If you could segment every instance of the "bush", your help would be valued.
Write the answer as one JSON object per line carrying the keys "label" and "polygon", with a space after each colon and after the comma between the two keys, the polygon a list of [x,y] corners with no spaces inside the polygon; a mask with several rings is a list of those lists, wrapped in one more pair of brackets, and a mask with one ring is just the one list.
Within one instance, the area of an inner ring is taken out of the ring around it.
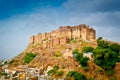
{"label": "bush", "polygon": [[117,62],[120,62],[120,58],[119,59],[118,57]]}
{"label": "bush", "polygon": [[86,79],[89,80],[94,80],[96,79],[90,78]]}
{"label": "bush", "polygon": [[113,51],[117,53],[117,56],[119,54],[120,50],[120,45],[116,44],[111,44],[109,48]]}
{"label": "bush", "polygon": [[29,63],[33,60],[36,55],[37,54],[29,53],[25,56],[24,61],[25,63]]}
{"label": "bush", "polygon": [[86,67],[89,59],[87,57],[83,57],[80,61],[80,63],[82,67]]}
{"label": "bush", "polygon": [[85,78],[84,74],[74,71],[69,71],[66,76],[69,77],[73,77],[74,79],[75,80],[86,80],[86,76]]}
{"label": "bush", "polygon": [[82,53],[86,53],[91,52],[95,49],[94,48],[90,46],[86,46],[82,48]]}
{"label": "bush", "polygon": [[2,72],[1,75],[7,76],[8,74],[4,72]]}
{"label": "bush", "polygon": [[55,74],[53,73],[57,72],[53,69],[50,70],[46,73],[49,75]]}
{"label": "bush", "polygon": [[74,78],[74,80],[86,80],[86,76],[85,78],[84,74],[76,72],[73,76]]}
{"label": "bush", "polygon": [[84,71],[88,71],[89,69],[89,67],[83,67]]}
{"label": "bush", "polygon": [[94,62],[98,65],[102,67],[102,68],[106,70],[111,69],[113,69],[118,58],[117,54],[109,49],[110,48],[106,49],[102,48],[97,48],[93,51],[94,55]]}
{"label": "bush", "polygon": [[15,62],[14,58],[13,60],[12,60],[8,63],[11,64]]}
{"label": "bush", "polygon": [[77,39],[73,38],[70,40],[70,43],[76,43],[77,41]]}
{"label": "bush", "polygon": [[73,54],[80,54],[78,49],[74,49],[73,52]]}
{"label": "bush", "polygon": [[76,54],[76,57],[75,57],[78,61],[79,63],[83,57],[82,54]]}
{"label": "bush", "polygon": [[58,66],[54,66],[53,69],[50,70],[46,73],[49,75],[54,75],[55,73],[55,76],[62,76],[63,75],[63,71],[60,70],[59,72],[58,69],[59,71],[59,67]]}
{"label": "bush", "polygon": [[115,72],[112,68],[111,70],[107,70],[106,73],[107,76],[113,76],[111,75],[115,74]]}
{"label": "bush", "polygon": [[108,44],[108,42],[103,40],[101,39],[103,38],[99,38],[97,41],[98,44],[97,49],[96,47],[93,51],[94,57],[94,62],[101,67],[106,71],[106,75],[110,76],[114,74],[115,73],[114,69],[116,62],[119,62],[120,61],[119,57],[120,49],[120,45],[116,44]]}
{"label": "bush", "polygon": [[72,77],[75,73],[75,71],[69,71],[66,76],[68,77]]}
{"label": "bush", "polygon": [[53,68],[54,70],[58,70],[60,68],[58,66],[54,66]]}
{"label": "bush", "polygon": [[80,53],[79,52],[78,48],[77,50],[76,48],[73,52],[74,55],[75,53],[75,57],[77,61],[78,61],[81,66],[82,67],[86,67],[89,59],[86,57],[82,57],[84,56]]}
{"label": "bush", "polygon": [[97,42],[98,46],[104,48],[108,48],[109,46],[107,41],[104,41],[102,37],[99,37],[97,40]]}
{"label": "bush", "polygon": [[62,53],[60,51],[56,51],[55,56],[57,57],[61,57],[62,55]]}
{"label": "bush", "polygon": [[61,70],[59,71],[57,71],[55,75],[60,77],[61,76],[62,76],[64,72]]}

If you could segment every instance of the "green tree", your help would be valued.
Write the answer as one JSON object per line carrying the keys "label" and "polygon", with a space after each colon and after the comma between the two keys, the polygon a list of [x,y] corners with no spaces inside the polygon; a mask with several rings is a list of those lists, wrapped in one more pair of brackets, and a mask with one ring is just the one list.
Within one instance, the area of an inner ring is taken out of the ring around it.
{"label": "green tree", "polygon": [[97,42],[98,46],[104,48],[108,48],[109,46],[107,41],[103,40],[102,36],[101,38],[100,36],[97,40]]}
{"label": "green tree", "polygon": [[80,63],[82,67],[86,67],[89,59],[87,57],[83,57],[80,61]]}
{"label": "green tree", "polygon": [[113,44],[111,44],[109,48],[113,51],[117,53],[117,55],[119,55],[120,49],[120,45],[119,45],[115,43]]}
{"label": "green tree", "polygon": [[94,49],[94,48],[90,46],[86,46],[82,48],[82,53],[92,52]]}
{"label": "green tree", "polygon": [[76,54],[75,59],[76,57],[76,59],[79,63],[81,66],[82,67],[87,67],[87,64],[89,59],[87,57],[83,57],[83,55],[78,51],[80,50],[76,49],[73,51],[73,54]]}
{"label": "green tree", "polygon": [[76,60],[80,62],[83,57],[83,55],[81,54],[77,54],[75,58],[78,59]]}
{"label": "green tree", "polygon": [[116,53],[110,50],[110,49],[97,48],[93,51],[94,55],[94,60],[96,64],[100,66],[106,70],[108,70],[114,68],[116,61],[117,57]]}
{"label": "green tree", "polygon": [[120,51],[120,45],[116,44],[117,43],[112,44],[108,43],[108,42],[103,40],[102,37],[99,37],[97,40],[97,42],[98,46],[93,50],[94,60],[94,62],[105,70],[107,75],[113,75],[115,73],[114,70],[115,65],[117,61],[120,61],[119,55]]}

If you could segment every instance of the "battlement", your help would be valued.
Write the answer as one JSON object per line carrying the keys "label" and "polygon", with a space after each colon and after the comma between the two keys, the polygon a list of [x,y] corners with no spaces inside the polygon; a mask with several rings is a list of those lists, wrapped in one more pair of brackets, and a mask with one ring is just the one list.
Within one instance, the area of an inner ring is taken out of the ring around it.
{"label": "battlement", "polygon": [[46,47],[50,47],[58,44],[59,45],[65,44],[68,43],[70,39],[75,38],[79,40],[83,39],[81,40],[94,41],[96,38],[96,32],[92,27],[91,29],[88,25],[84,24],[80,24],[82,25],[74,26],[61,26],[59,29],[51,31],[52,32],[44,33],[39,33],[38,35],[34,36],[33,35],[30,39],[30,42],[31,44],[42,43],[44,42],[44,45],[46,45]]}

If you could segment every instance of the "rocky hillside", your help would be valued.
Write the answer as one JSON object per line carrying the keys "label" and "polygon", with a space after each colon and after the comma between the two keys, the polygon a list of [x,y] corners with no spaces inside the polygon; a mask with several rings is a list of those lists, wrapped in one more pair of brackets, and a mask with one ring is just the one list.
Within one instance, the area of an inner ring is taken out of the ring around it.
{"label": "rocky hillside", "polygon": [[[81,67],[80,62],[73,56],[73,52],[76,48],[80,53],[82,53],[82,49],[86,46],[90,46],[94,48],[98,47],[97,42],[95,39],[96,36],[91,36],[91,39],[90,38],[90,37],[84,37],[89,34],[86,33],[86,35],[83,34],[82,34],[83,36],[79,39],[77,35],[80,37],[80,34],[79,34],[75,35],[72,33],[73,34],[69,37],[65,36],[65,38],[64,39],[62,34],[62,37],[60,36],[56,37],[58,38],[48,37],[46,39],[46,37],[42,39],[37,36],[41,36],[41,34],[36,36],[35,36],[30,39],[30,43],[26,49],[20,54],[14,58],[12,60],[10,64],[9,63],[9,68],[12,68],[21,65],[27,65],[31,67],[36,67],[40,69],[42,69],[42,71],[46,70],[48,67],[49,66],[53,66],[51,67],[57,66],[64,71],[64,75],[65,75],[70,71],[76,71],[80,72],[84,74],[88,80],[119,80],[120,78],[120,76],[117,74],[120,74],[120,63],[116,63],[116,65],[114,69],[115,70],[115,74],[111,76],[107,76],[105,70],[99,66],[95,64],[95,63],[92,59],[91,61],[89,60],[87,64],[87,68],[85,67]],[[79,30],[74,29],[80,33]],[[61,42],[62,40],[64,43],[63,45]],[[32,56],[30,58],[30,56],[32,52]],[[70,29],[72,28],[68,27],[66,27]],[[85,29],[88,31],[89,31],[89,29]],[[94,35],[92,32],[91,35]],[[81,39],[84,38],[85,40]],[[66,29],[65,26],[64,28]],[[73,27],[72,29],[74,30]],[[90,40],[88,40],[89,38]],[[68,80],[70,80],[69,78]],[[81,31],[81,28],[80,29]],[[66,34],[67,36],[67,33]]]}
{"label": "rocky hillside", "polygon": [[[88,42],[78,41],[76,42],[71,42],[67,44],[61,45],[57,45],[51,48],[42,48],[42,45],[38,44],[31,44],[24,50],[26,51],[24,51],[13,59],[14,61],[15,62],[11,64],[14,64],[16,67],[16,65],[25,64],[24,61],[25,56],[29,53],[33,53],[37,55],[30,63],[31,64],[35,66],[41,67],[42,66],[38,66],[41,65],[48,66],[49,64],[53,65],[54,63],[54,65],[57,64],[59,63],[60,65],[60,61],[59,60],[63,60],[64,56],[63,58],[64,53],[66,50],[66,49],[70,48],[74,50],[75,49],[79,49],[81,52],[82,48],[82,47],[87,46],[91,46],[96,47],[97,43],[96,45],[96,42]],[[66,61],[70,62],[69,61],[68,59],[64,58],[66,59],[65,62],[66,63],[67,63]],[[70,58],[70,59],[74,61],[74,58]],[[50,61],[54,61],[55,59],[55,63],[54,62],[50,62]],[[61,63],[65,64],[62,62],[61,62]],[[58,63],[57,62],[58,59]]]}
{"label": "rocky hillside", "polygon": [[[52,48],[41,49],[41,46],[39,44],[33,45],[29,45],[23,52],[13,59],[15,61],[9,65],[10,68],[15,67],[19,65],[26,65],[26,64],[32,67],[37,67],[41,69],[42,67],[43,71],[47,69],[48,66],[53,66],[51,67],[58,66],[64,71],[64,74],[66,74],[70,71],[77,71],[83,73],[84,73],[84,75],[88,78],[92,78],[96,80],[109,80],[108,76],[106,75],[104,70],[99,66],[98,66],[92,61],[93,62],[88,62],[88,66],[89,70],[85,70],[81,67],[80,66],[78,62],[75,58],[71,57],[64,58],[63,56],[64,52],[67,48],[72,47],[75,49],[75,48],[80,50],[81,51],[84,46],[91,46],[95,48],[97,46],[96,42],[84,42],[78,41],[75,43],[71,43],[63,45],[60,46],[60,45],[55,46]],[[28,64],[24,62],[24,60],[25,56],[29,53],[33,53],[36,54],[36,57]],[[120,76],[118,75],[120,72],[120,63],[117,63],[115,68],[116,74],[112,77],[117,77],[116,80],[119,80]]]}

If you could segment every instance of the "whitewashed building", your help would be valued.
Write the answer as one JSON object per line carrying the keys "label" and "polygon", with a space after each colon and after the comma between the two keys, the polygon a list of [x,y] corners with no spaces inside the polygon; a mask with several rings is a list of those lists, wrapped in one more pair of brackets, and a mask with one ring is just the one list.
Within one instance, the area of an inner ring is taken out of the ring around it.
{"label": "whitewashed building", "polygon": [[93,60],[93,53],[89,52],[87,53],[83,53],[83,57],[86,57],[90,59],[91,60]]}

